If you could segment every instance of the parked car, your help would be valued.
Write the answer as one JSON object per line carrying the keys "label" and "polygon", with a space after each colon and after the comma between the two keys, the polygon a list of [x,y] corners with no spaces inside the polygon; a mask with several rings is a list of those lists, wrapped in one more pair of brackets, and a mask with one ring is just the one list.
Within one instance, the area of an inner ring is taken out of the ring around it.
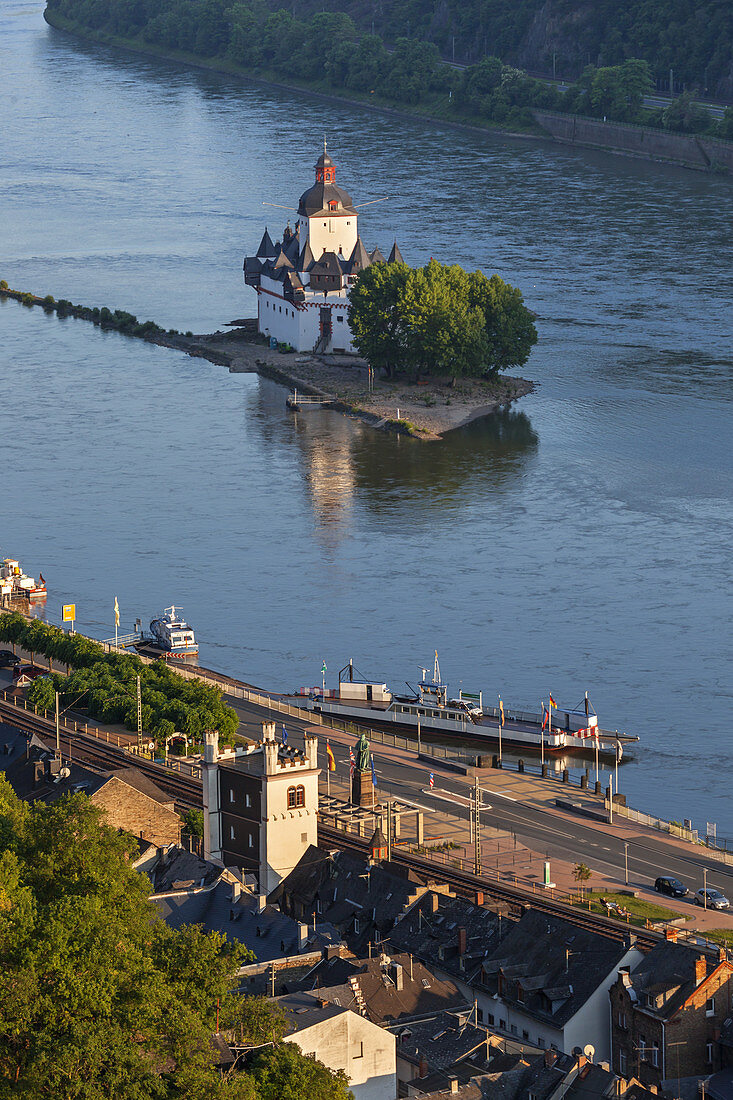
{"label": "parked car", "polygon": [[677,879],[669,876],[659,876],[655,882],[654,887],[657,892],[674,897],[683,897],[688,895],[689,891],[687,887]]}
{"label": "parked car", "polygon": [[0,667],[13,667],[21,664],[21,658],[9,650],[0,650]]}
{"label": "parked car", "polygon": [[713,909],[726,909],[730,907],[729,900],[719,891],[713,888],[708,887],[707,889],[700,888],[695,892],[694,899],[697,905]]}

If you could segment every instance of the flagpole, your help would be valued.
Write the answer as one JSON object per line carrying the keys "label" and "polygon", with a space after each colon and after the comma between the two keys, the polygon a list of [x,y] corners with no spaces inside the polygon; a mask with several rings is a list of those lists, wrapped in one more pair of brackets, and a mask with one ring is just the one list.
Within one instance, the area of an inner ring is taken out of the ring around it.
{"label": "flagpole", "polygon": [[544,727],[545,707],[544,700],[541,705],[542,706],[541,727],[541,763],[544,768]]}
{"label": "flagpole", "polygon": [[501,697],[499,697],[499,705],[498,726],[499,748],[499,761],[502,762],[502,735],[503,717],[503,713],[501,705]]}

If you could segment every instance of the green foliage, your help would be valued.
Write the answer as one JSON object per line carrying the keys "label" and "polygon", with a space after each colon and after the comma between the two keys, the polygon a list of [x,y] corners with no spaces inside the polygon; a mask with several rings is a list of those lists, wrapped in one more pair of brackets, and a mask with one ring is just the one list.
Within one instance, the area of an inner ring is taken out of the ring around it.
{"label": "green foliage", "polygon": [[0,957],[3,979],[0,994],[0,1095],[27,1098],[82,1098],[221,1097],[238,1094],[226,1091],[211,1063],[209,1039],[215,1024],[217,1000],[224,1015],[234,1015],[239,1005],[232,993],[237,967],[253,958],[243,947],[192,926],[175,931],[163,923],[147,899],[149,884],[130,867],[135,841],[104,824],[102,813],[80,794],[53,805],[19,803],[5,779],[0,780]]}
{"label": "green foliage", "polygon": [[350,293],[349,322],[357,348],[375,370],[382,369],[391,375],[398,369],[440,376],[463,376],[482,377],[526,362],[538,336],[530,312],[525,306],[520,292],[495,275],[488,279],[481,272],[467,273],[457,265],[448,267],[433,260],[423,268],[413,269],[403,264],[375,264],[361,273]]}
{"label": "green foliage", "polygon": [[661,117],[663,128],[674,131],[688,133],[702,133],[710,128],[710,115],[705,109],[695,103],[690,93],[685,93],[671,102],[662,112]]}
{"label": "green foliage", "polygon": [[232,1013],[227,1021],[227,1026],[235,1030],[241,1043],[249,1043],[255,1045],[280,1041],[288,1029],[288,1022],[286,1014],[280,1006],[263,996],[249,996],[232,1005]]}
{"label": "green foliage", "polygon": [[4,280],[0,280],[0,291],[7,291],[9,288],[7,281],[3,279]]}
{"label": "green foliage", "polygon": [[203,811],[195,809],[189,809],[181,816],[184,824],[184,831],[190,836],[201,838],[203,837],[204,822]]}
{"label": "green foliage", "polygon": [[218,730],[220,739],[231,744],[239,724],[237,712],[223,703],[220,689],[196,679],[183,679],[163,659],[146,665],[138,657],[128,654],[106,653],[101,645],[78,634],[72,635],[38,620],[27,622],[20,614],[0,614],[0,640],[13,643],[30,652],[43,655],[73,668],[74,672],[68,677],[55,673],[48,678],[37,678],[28,690],[28,699],[40,709],[52,710],[55,705],[55,691],[60,693],[62,708],[69,706],[86,709],[91,716],[107,723],[123,722],[131,731],[137,729],[137,692],[136,677],[140,675],[144,730],[162,741],[177,729],[199,740],[207,729]]}
{"label": "green foliage", "polygon": [[332,1072],[321,1062],[313,1058],[303,1057],[295,1045],[289,1042],[267,1047],[257,1052],[247,1068],[255,1081],[259,1098],[263,1100],[339,1100],[353,1100],[353,1095],[348,1088],[348,1079],[343,1071]]}

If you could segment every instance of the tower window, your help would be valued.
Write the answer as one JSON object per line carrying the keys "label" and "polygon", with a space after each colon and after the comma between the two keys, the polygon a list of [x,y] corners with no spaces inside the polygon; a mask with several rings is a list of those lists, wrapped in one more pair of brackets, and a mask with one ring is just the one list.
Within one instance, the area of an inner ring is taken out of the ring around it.
{"label": "tower window", "polygon": [[303,785],[299,785],[297,786],[289,787],[287,791],[287,808],[296,808],[305,806],[305,789]]}

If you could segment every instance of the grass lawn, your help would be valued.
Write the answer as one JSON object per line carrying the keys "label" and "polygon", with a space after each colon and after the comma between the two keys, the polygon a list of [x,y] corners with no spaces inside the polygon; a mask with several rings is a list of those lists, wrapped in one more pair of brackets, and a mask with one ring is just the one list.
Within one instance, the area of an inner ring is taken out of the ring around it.
{"label": "grass lawn", "polygon": [[[631,897],[624,894],[593,890],[585,892],[584,898],[573,897],[572,904],[587,910],[590,902],[590,911],[603,915],[608,915],[632,924],[643,925],[648,921],[661,921],[674,919],[684,915],[643,899]],[[729,932],[729,937],[733,940],[733,928]],[[601,900],[602,898],[610,904],[608,908]],[[692,919],[686,915],[685,919]]]}
{"label": "grass lawn", "polygon": [[706,939],[713,941],[724,946],[733,947],[733,928],[722,928],[700,931],[698,934]]}

